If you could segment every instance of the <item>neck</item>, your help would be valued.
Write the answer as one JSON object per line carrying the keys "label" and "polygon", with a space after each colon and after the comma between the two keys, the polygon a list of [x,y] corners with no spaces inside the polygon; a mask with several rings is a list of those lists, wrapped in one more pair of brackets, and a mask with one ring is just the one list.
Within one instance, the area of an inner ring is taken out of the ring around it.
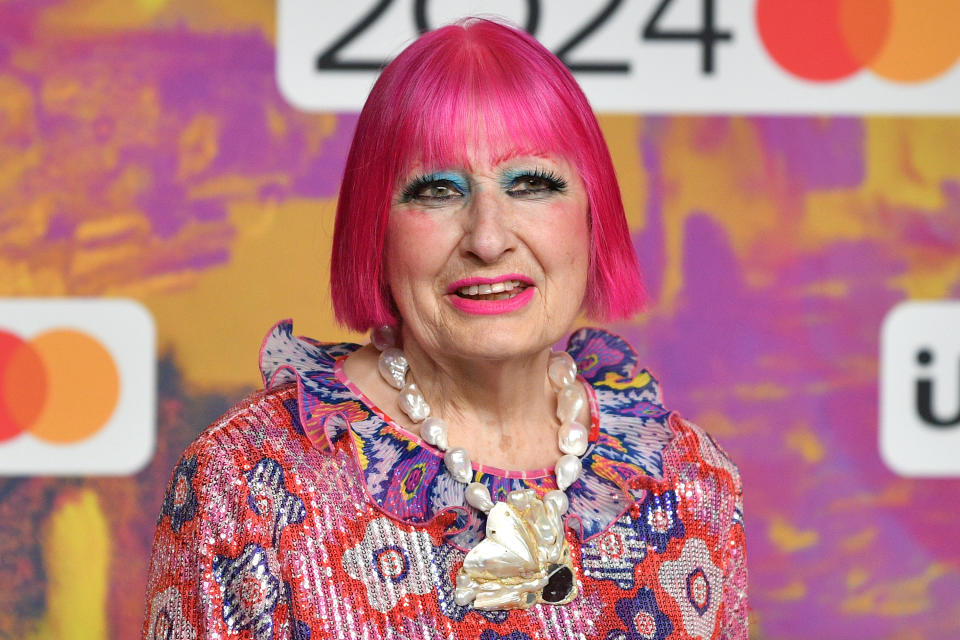
{"label": "neck", "polygon": [[421,347],[416,341],[405,335],[403,349],[410,365],[411,378],[419,387],[430,405],[432,414],[447,421],[450,445],[464,447],[477,462],[510,468],[552,467],[560,453],[556,448],[556,432],[559,424],[555,416],[556,398],[546,374],[550,350],[546,349],[536,353],[499,360],[462,359],[454,357],[439,357]]}

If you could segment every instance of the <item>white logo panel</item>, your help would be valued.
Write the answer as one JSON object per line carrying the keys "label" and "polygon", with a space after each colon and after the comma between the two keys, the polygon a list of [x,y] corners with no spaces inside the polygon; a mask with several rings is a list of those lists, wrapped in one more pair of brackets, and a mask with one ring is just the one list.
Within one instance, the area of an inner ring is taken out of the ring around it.
{"label": "white logo panel", "polygon": [[137,473],[149,463],[154,452],[156,435],[156,340],[153,316],[137,301],[116,299],[52,298],[48,299],[0,298],[0,475],[121,475]]}
{"label": "white logo panel", "polygon": [[880,449],[882,458],[889,468],[903,476],[960,476],[960,301],[940,301],[936,302],[906,302],[898,305],[888,313],[883,323],[881,343],[880,423]]}

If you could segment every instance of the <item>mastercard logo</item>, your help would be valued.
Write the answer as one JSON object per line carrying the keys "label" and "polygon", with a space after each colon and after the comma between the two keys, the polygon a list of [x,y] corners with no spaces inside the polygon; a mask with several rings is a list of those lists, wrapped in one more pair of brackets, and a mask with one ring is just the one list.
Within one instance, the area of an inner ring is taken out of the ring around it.
{"label": "mastercard logo", "polygon": [[11,475],[111,475],[132,473],[143,467],[152,456],[156,429],[156,386],[155,329],[149,312],[135,301],[66,298],[38,300],[0,300],[0,474]]}
{"label": "mastercard logo", "polygon": [[954,66],[960,56],[960,37],[956,34],[960,20],[960,3],[956,0],[757,0],[756,19],[760,37],[769,54],[782,68],[803,79],[820,82],[837,81],[865,69],[887,80],[902,83],[921,83],[936,78]]}
{"label": "mastercard logo", "polygon": [[116,408],[119,392],[119,378],[116,364],[107,349],[93,337],[77,330],[61,329],[42,333],[29,340],[25,340],[11,332],[0,330],[0,443],[27,432],[41,440],[53,443],[73,443],[90,437],[104,427]]}

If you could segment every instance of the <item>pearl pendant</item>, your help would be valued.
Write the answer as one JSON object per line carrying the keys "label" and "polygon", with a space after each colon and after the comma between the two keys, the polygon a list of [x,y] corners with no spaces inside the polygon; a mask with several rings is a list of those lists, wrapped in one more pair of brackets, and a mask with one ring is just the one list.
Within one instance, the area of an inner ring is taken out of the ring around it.
{"label": "pearl pendant", "polygon": [[558,434],[559,447],[562,452],[566,454],[571,454],[579,457],[585,453],[588,446],[589,433],[585,426],[576,421],[561,425]]}
{"label": "pearl pendant", "polygon": [[408,368],[408,362],[403,352],[399,349],[395,347],[389,347],[382,352],[378,360],[378,370],[386,382],[398,390],[403,389]]}
{"label": "pearl pendant", "polygon": [[552,352],[551,354],[548,366],[548,376],[555,391],[572,384],[576,381],[577,369],[576,365],[571,356],[566,351]]}
{"label": "pearl pendant", "polygon": [[461,447],[454,447],[445,452],[444,458],[444,462],[448,471],[455,480],[461,483],[466,484],[470,482],[473,476],[473,472],[470,459],[465,449]]}
{"label": "pearl pendant", "polygon": [[527,524],[521,513],[507,503],[499,502],[492,509],[488,515],[486,527],[486,538],[471,549],[464,560],[463,569],[472,577],[492,578],[509,577],[535,573],[539,567],[535,534]]}
{"label": "pearl pendant", "polygon": [[475,482],[471,482],[467,487],[465,493],[466,501],[475,508],[485,513],[490,511],[494,505],[489,490],[485,485]]}
{"label": "pearl pendant", "polygon": [[420,432],[422,439],[429,444],[434,446],[441,450],[446,451],[449,447],[447,436],[448,431],[447,426],[444,420],[438,417],[430,417],[425,419],[421,427]]}
{"label": "pearl pendant", "polygon": [[371,341],[377,349],[381,352],[388,348],[396,346],[396,331],[395,327],[388,325],[384,325],[374,329],[371,333]]}
{"label": "pearl pendant", "polygon": [[570,384],[562,388],[557,395],[557,417],[562,424],[569,423],[575,421],[586,405],[587,401],[586,395],[582,388],[579,384]]}
{"label": "pearl pendant", "polygon": [[402,390],[398,397],[398,403],[401,408],[413,422],[418,423],[424,421],[430,414],[430,408],[419,389],[415,383],[408,383]]}
{"label": "pearl pendant", "polygon": [[564,491],[578,479],[582,470],[582,465],[579,457],[569,454],[564,454],[558,461],[555,468],[555,472],[558,486],[561,491]]}
{"label": "pearl pendant", "polygon": [[487,515],[486,537],[468,552],[457,575],[454,598],[459,605],[484,610],[513,609],[527,609],[537,603],[550,604],[564,604],[573,600],[578,594],[570,548],[563,534],[564,527],[562,519],[556,508],[556,499],[542,503],[533,491],[520,490],[509,493],[506,501],[496,503]]}

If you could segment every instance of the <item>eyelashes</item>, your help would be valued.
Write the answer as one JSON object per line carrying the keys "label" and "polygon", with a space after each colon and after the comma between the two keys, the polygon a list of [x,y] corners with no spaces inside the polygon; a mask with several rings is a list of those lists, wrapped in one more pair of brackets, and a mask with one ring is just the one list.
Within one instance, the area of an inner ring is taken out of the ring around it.
{"label": "eyelashes", "polygon": [[[470,193],[470,186],[465,177],[459,174],[444,172],[425,174],[414,177],[402,190],[399,199],[401,203],[415,202],[438,205],[462,198]],[[553,170],[538,167],[534,169],[511,170],[505,173],[500,182],[501,187],[507,195],[516,198],[545,197],[553,193],[563,193],[568,185],[567,180]]]}
{"label": "eyelashes", "polygon": [[400,201],[404,203],[414,201],[433,203],[442,203],[460,197],[469,192],[469,186],[456,175],[434,173],[417,176],[405,187],[401,193]]}
{"label": "eyelashes", "polygon": [[551,170],[546,170],[539,167],[532,171],[523,170],[509,173],[501,184],[508,194],[514,197],[524,197],[532,195],[546,195],[551,192],[563,192],[567,186],[567,182],[562,176]]}

